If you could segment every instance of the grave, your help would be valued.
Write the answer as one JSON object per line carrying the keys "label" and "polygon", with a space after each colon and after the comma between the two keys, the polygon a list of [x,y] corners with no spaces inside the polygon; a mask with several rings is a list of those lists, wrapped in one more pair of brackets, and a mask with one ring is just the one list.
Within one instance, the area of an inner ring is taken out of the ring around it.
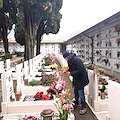
{"label": "grave", "polygon": [[[96,112],[107,111],[108,109],[108,98],[106,98],[103,100],[101,99],[98,93],[99,93],[98,90],[99,92],[98,87],[99,75],[98,74],[94,74],[94,71],[92,70],[88,70],[88,74],[89,80],[90,81],[88,87],[89,85],[88,89],[89,87],[89,92],[88,96],[87,101],[90,107],[91,106],[94,110]],[[108,77],[104,77],[103,75],[103,78],[110,79]]]}

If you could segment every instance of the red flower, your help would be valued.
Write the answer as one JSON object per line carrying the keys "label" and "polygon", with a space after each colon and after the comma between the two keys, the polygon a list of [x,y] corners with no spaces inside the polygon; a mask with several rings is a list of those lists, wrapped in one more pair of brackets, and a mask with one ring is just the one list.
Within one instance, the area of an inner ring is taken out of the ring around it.
{"label": "red flower", "polygon": [[39,85],[42,85],[43,82],[38,82]]}
{"label": "red flower", "polygon": [[50,96],[49,98],[48,95],[43,95],[42,98],[42,100],[50,100]]}

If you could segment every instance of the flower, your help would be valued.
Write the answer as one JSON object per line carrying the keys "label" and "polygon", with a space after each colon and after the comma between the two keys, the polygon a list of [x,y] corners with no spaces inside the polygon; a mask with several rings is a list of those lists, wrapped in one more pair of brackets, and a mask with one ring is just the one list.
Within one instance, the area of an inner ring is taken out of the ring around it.
{"label": "flower", "polygon": [[67,85],[66,81],[62,80],[61,81],[57,81],[53,80],[53,83],[47,91],[52,90],[56,93],[61,93],[64,88],[66,88],[66,83]]}
{"label": "flower", "polygon": [[67,93],[70,91],[66,89],[63,90],[65,91],[61,93],[56,95],[56,98],[59,98],[55,101],[55,105],[59,113],[59,119],[56,120],[67,120],[68,118],[68,117],[73,109],[73,100],[70,99],[70,93]]}
{"label": "flower", "polygon": [[120,66],[120,63],[116,63],[113,65]]}
{"label": "flower", "polygon": [[103,59],[102,62],[108,63],[109,60],[107,59]]}
{"label": "flower", "polygon": [[65,72],[70,68],[68,66],[64,66],[60,69]]}
{"label": "flower", "polygon": [[33,116],[29,116],[25,115],[25,117],[21,120],[37,120],[37,118]]}
{"label": "flower", "polygon": [[3,117],[1,114],[1,112],[0,115],[0,120],[3,120],[4,115]]}
{"label": "flower", "polygon": [[106,86],[104,85],[101,86],[103,87],[99,87],[99,89],[102,93],[103,92],[106,90]]}
{"label": "flower", "polygon": [[54,68],[58,67],[58,65],[56,64],[52,64],[54,65],[49,65],[49,67],[53,69]]}
{"label": "flower", "polygon": [[115,26],[113,29],[114,32],[119,32],[120,30],[120,26]]}
{"label": "flower", "polygon": [[92,70],[94,70],[94,64],[87,64],[89,65],[85,65],[85,68]]}
{"label": "flower", "polygon": [[99,50],[96,50],[96,54],[99,54]]}
{"label": "flower", "polygon": [[116,63],[113,65],[117,66],[118,69],[120,67],[120,63]]}
{"label": "flower", "polygon": [[42,98],[43,92],[37,92],[34,96],[35,100],[41,100]]}
{"label": "flower", "polygon": [[107,72],[105,70],[101,68],[97,68],[97,70],[95,70],[95,73],[104,74]]}
{"label": "flower", "polygon": [[106,53],[108,53],[108,50],[106,50]]}

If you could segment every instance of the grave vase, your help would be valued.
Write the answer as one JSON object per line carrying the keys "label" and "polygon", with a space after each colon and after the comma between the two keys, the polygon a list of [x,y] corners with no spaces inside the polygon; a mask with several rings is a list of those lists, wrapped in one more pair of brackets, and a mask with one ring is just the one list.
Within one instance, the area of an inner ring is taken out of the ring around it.
{"label": "grave vase", "polygon": [[22,93],[20,92],[16,92],[15,95],[16,101],[20,101],[20,99],[22,95]]}
{"label": "grave vase", "polygon": [[105,98],[105,93],[103,92],[101,92],[101,99],[104,100]]}

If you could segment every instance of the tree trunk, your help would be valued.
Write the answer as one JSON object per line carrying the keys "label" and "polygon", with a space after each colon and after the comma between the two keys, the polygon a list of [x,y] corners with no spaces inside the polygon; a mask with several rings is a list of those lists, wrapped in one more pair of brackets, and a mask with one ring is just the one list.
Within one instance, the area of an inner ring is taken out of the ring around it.
{"label": "tree trunk", "polygon": [[36,51],[36,55],[40,54],[40,46],[42,39],[43,32],[45,25],[43,21],[44,21],[42,16],[37,32],[37,43],[36,47],[37,45]]}
{"label": "tree trunk", "polygon": [[25,36],[26,50],[26,60],[28,60],[34,57],[34,53],[35,39],[35,27],[34,29],[35,26],[34,21],[35,23],[34,19],[34,15],[31,10],[31,6],[27,0],[25,1],[24,2],[24,9],[25,23],[25,31],[26,35]]}
{"label": "tree trunk", "polygon": [[4,25],[2,25],[2,32],[1,33],[3,41],[4,49],[5,53],[9,53],[8,46],[7,31],[7,27]]}

